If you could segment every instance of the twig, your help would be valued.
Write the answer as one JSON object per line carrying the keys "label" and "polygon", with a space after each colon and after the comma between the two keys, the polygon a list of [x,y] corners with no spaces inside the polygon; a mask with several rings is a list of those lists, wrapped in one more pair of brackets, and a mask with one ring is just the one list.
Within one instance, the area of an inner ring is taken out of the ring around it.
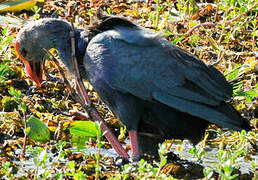
{"label": "twig", "polygon": [[[51,79],[51,75],[50,77],[49,72],[45,65],[45,61],[44,59],[43,66],[43,70],[46,77],[47,82],[48,81]],[[46,51],[45,49],[44,51]]]}
{"label": "twig", "polygon": [[[72,60],[74,65],[76,77],[76,81],[79,95],[73,90],[69,82],[66,78],[64,73],[62,69],[61,69],[59,65],[58,68],[64,80],[65,85],[66,84],[72,95],[78,103],[80,103],[83,108],[87,113],[88,114],[80,114],[82,115],[88,119],[90,113],[91,118],[95,121],[101,122],[100,123],[100,127],[102,131],[112,146],[118,154],[127,159],[129,159],[129,156],[125,149],[120,144],[117,139],[105,123],[104,119],[100,116],[97,110],[92,105],[87,92],[80,75],[77,60],[75,54],[75,38],[74,27],[72,23],[71,22],[72,26],[71,38],[72,54]],[[59,64],[55,57],[54,57],[52,53],[45,49],[44,49],[51,57],[51,58],[57,65]]]}
{"label": "twig", "polygon": [[[72,24],[71,42],[72,48],[72,58],[75,70],[77,87],[78,87],[78,91],[79,95],[73,90],[62,69],[59,65],[58,67],[59,62],[57,60],[51,52],[45,49],[43,50],[45,51],[50,55],[51,59],[52,60],[57,64],[59,71],[61,74],[64,80],[64,82],[74,98],[83,108],[86,112],[87,113],[82,113],[84,114],[78,112],[76,113],[89,119],[90,115],[94,121],[96,121],[100,122],[100,126],[106,137],[112,146],[118,154],[127,159],[129,159],[129,156],[125,149],[120,144],[117,139],[105,123],[104,119],[100,116],[97,110],[92,105],[87,92],[80,75],[78,65],[75,54],[75,45],[74,32],[74,28]],[[65,114],[64,112],[61,113]]]}
{"label": "twig", "polygon": [[64,123],[62,119],[60,122],[59,120],[58,127],[55,132],[54,134],[55,136],[53,137],[56,137],[56,141],[59,141],[61,138],[61,136],[63,132],[63,125]]}
{"label": "twig", "polygon": [[229,24],[230,24],[235,21],[244,16],[254,8],[258,5],[257,4],[256,2],[254,5],[249,8],[249,9],[238,16],[230,20],[226,21],[227,26]]}
{"label": "twig", "polygon": [[[214,27],[218,24],[210,22],[204,22],[206,23],[202,23],[194,26],[189,30],[188,31],[185,35],[185,37],[187,37],[197,28],[202,27],[200,26],[210,27]],[[244,16],[254,8],[256,7],[257,3],[254,4],[254,5],[249,8],[249,9],[238,16],[232,19],[225,22],[226,25],[228,25],[232,23],[237,20],[243,16]]]}
{"label": "twig", "polygon": [[200,26],[212,27],[216,26],[216,24],[211,22],[204,22],[206,23],[202,23],[194,26],[189,30],[188,31],[185,35],[185,37],[187,37],[197,28],[202,27]]}
{"label": "twig", "polygon": [[[80,95],[83,96],[83,93],[80,93],[79,89],[84,89],[86,97],[87,98],[81,99],[80,97],[72,88],[69,82],[65,76],[64,72],[60,66],[58,66],[59,62],[57,60],[51,52],[45,49],[44,49],[50,56],[52,61],[53,60],[56,63],[59,70],[64,80],[64,82],[67,86],[72,95],[75,99],[83,108],[86,112],[87,113],[73,112],[69,112],[69,114],[67,114],[64,112],[61,113],[69,116],[74,115],[79,115],[85,117],[87,118],[85,119],[89,119],[89,113],[93,120],[96,121],[100,122],[100,126],[102,131],[105,135],[108,140],[112,146],[116,151],[118,154],[127,159],[129,159],[129,155],[128,154],[118,141],[117,139],[105,123],[105,122],[94,107],[91,107],[90,113],[89,111],[88,113],[90,101],[86,102],[83,100],[89,99],[86,89],[83,83],[82,82],[82,87],[78,89]],[[75,62],[77,63],[77,61],[75,58]],[[76,69],[78,70],[78,64],[77,67]],[[78,82],[78,86],[80,85]],[[80,74],[77,72],[76,72],[76,73]]]}
{"label": "twig", "polygon": [[[58,69],[62,76],[65,84],[66,84],[68,89],[69,89],[70,92],[72,97],[85,109],[87,109],[87,107],[84,102],[76,92],[74,91],[69,82],[65,76],[64,72],[60,66],[58,65],[59,63],[52,53],[49,51],[45,49],[43,50],[46,51],[50,56],[52,61],[53,60],[57,65]],[[86,112],[87,114],[85,114],[87,119],[89,119],[89,117],[88,113]]]}
{"label": "twig", "polygon": [[[109,129],[104,120],[93,105],[92,104],[90,100],[86,89],[81,78],[76,57],[75,46],[75,32],[73,23],[71,22],[72,31],[71,32],[71,38],[72,56],[72,60],[74,65],[75,71],[79,94],[83,96],[84,104],[85,102],[86,106],[85,110],[89,113],[93,120],[96,121],[100,122],[100,127],[105,136],[108,140],[117,153],[123,157],[127,159],[129,159],[129,156],[125,149],[122,147],[117,138],[117,136],[116,138],[110,129]],[[85,107],[85,105],[83,106],[84,107]]]}
{"label": "twig", "polygon": [[225,54],[225,50],[224,52],[223,50],[219,52],[217,60],[213,63],[210,64],[213,66],[214,66],[218,65],[220,61],[221,61]]}
{"label": "twig", "polygon": [[82,80],[81,77],[79,70],[78,61],[77,62],[75,51],[76,53],[75,46],[75,32],[73,23],[71,22],[72,31],[71,32],[71,39],[72,55],[72,60],[74,65],[77,83],[78,85],[79,90],[78,88],[79,93],[81,93],[81,94],[84,99],[84,103],[88,105],[90,105],[90,100],[87,93],[86,88],[85,88]]}
{"label": "twig", "polygon": [[27,126],[26,115],[24,111],[21,112],[23,112],[24,126],[24,135],[25,133],[24,138],[22,150],[21,155],[22,159],[23,158],[25,153],[27,141],[27,133],[25,131],[27,130]]}

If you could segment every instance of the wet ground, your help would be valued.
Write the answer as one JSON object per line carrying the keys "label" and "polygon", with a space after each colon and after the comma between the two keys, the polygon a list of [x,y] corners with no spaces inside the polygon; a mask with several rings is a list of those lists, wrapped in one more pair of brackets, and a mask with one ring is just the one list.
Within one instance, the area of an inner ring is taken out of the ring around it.
{"label": "wet ground", "polygon": [[[199,178],[203,177],[203,167],[215,169],[221,161],[218,158],[218,153],[219,149],[207,145],[205,149],[205,156],[199,160],[190,153],[189,152],[194,146],[187,141],[183,141],[183,143],[178,142],[174,142],[170,149],[172,153],[167,153],[168,161],[167,165],[172,164],[179,167],[181,167],[172,175],[177,178],[182,178],[186,179]],[[98,153],[98,148],[88,146],[83,148],[82,146],[78,147],[75,145],[71,145],[64,147],[63,152],[59,151],[57,146],[53,145],[54,146],[48,146],[46,161],[44,161],[44,166],[40,165],[38,169],[38,174],[42,174],[47,170],[51,171],[53,168],[57,168],[65,164],[70,161],[72,156],[67,157],[68,154],[75,156],[83,155],[75,159],[77,162],[80,157],[85,156],[91,157]],[[14,162],[16,164],[17,170],[15,177],[25,177],[36,169],[35,161],[35,157],[38,157],[39,162],[43,160],[45,153],[41,152],[38,156],[35,156],[35,148],[26,151],[25,156],[25,160],[16,159]],[[120,159],[117,156],[116,152],[112,149],[101,148],[100,152],[103,163],[102,165],[107,173],[109,171],[119,170],[124,163],[117,165]],[[254,169],[251,165],[250,161],[243,158],[239,158],[235,161],[237,162],[236,166],[239,166],[239,169],[242,179],[247,179],[253,177]],[[256,162],[258,162],[258,151],[249,157]],[[160,160],[157,158],[144,158],[150,163],[155,164],[155,162]],[[18,156],[21,152],[20,147],[14,151],[14,154]],[[78,163],[82,165],[89,163],[86,158]],[[60,155],[64,152],[66,152],[66,157]],[[126,145],[129,145],[129,139],[126,140]],[[216,172],[214,172],[214,176],[216,177]],[[110,164],[114,164],[111,167]]]}

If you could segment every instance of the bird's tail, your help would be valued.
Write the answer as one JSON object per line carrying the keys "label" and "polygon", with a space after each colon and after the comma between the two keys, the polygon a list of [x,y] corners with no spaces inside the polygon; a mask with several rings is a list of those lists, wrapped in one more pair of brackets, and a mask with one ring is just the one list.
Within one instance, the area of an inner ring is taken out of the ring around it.
{"label": "bird's tail", "polygon": [[251,128],[248,122],[242,117],[241,116],[238,111],[235,110],[233,106],[225,102],[222,102],[218,105],[209,105],[201,103],[199,103],[187,100],[173,96],[168,95],[158,92],[154,92],[153,95],[154,99],[169,106],[178,110],[203,119],[210,122],[218,125],[222,127],[227,128],[234,130],[240,131],[243,129],[247,130],[251,130]]}
{"label": "bird's tail", "polygon": [[231,105],[227,103],[223,102],[221,105],[216,108],[216,110],[222,113],[230,119],[232,119],[233,122],[234,120],[234,124],[238,124],[231,127],[231,122],[228,122],[228,126],[225,122],[225,127],[235,130],[243,130],[250,131],[251,129],[251,127],[248,121],[248,120],[241,116],[239,112]]}

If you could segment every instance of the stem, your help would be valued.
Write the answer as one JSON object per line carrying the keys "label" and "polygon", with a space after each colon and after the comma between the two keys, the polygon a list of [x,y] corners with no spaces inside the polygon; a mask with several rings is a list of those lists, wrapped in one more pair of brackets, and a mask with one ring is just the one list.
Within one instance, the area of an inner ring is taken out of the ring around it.
{"label": "stem", "polygon": [[23,145],[21,155],[21,157],[24,157],[25,152],[26,148],[27,140],[27,132],[26,134],[27,127],[26,114],[23,110],[22,112],[23,113],[24,127],[24,135],[25,133],[24,138]]}
{"label": "stem", "polygon": [[79,86],[79,94],[83,96],[84,104],[86,104],[87,107],[85,108],[86,112],[90,107],[90,111],[89,113],[93,120],[99,122],[100,122],[101,126],[100,126],[106,137],[118,154],[122,156],[127,159],[129,159],[129,155],[128,154],[119,142],[112,132],[105,123],[104,119],[101,116],[96,109],[92,104],[90,100],[86,89],[81,78],[78,66],[77,60],[75,54],[75,32],[74,27],[72,21],[71,23],[72,30],[71,32],[71,36],[72,56],[72,60],[74,64],[77,81],[77,85]]}
{"label": "stem", "polygon": [[158,30],[159,19],[160,13],[159,6],[160,8],[160,2],[161,1],[157,0],[157,11],[156,16],[155,29]]}
{"label": "stem", "polygon": [[97,140],[97,144],[98,148],[96,160],[96,179],[99,179],[100,171],[101,170],[100,167],[100,156],[101,142],[101,130],[99,129],[100,125],[98,127]]}
{"label": "stem", "polygon": [[[38,157],[37,158],[37,164],[34,176],[34,180],[37,180],[38,171],[39,165],[39,157]],[[37,153],[37,157],[38,155]]]}
{"label": "stem", "polygon": [[[51,52],[45,49],[43,50],[46,51],[50,56],[52,61],[53,60],[57,65],[58,69],[62,76],[64,80],[64,82],[69,90],[71,94],[71,95],[85,110],[87,107],[84,102],[81,98],[81,96],[80,96],[74,91],[69,82],[65,76],[65,74],[61,67],[60,68],[59,63],[58,61]],[[85,114],[87,119],[89,118],[89,115],[87,114]]]}

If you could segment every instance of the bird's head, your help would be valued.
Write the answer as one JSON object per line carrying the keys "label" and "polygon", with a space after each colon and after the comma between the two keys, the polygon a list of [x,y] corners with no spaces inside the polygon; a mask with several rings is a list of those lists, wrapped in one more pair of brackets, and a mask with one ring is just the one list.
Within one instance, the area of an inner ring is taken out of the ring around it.
{"label": "bird's head", "polygon": [[15,49],[19,57],[25,65],[26,70],[31,79],[39,86],[41,86],[42,80],[43,70],[42,65],[44,57],[46,53],[44,49],[48,50],[52,48],[56,48],[64,59],[68,59],[71,57],[70,39],[70,32],[71,28],[70,24],[62,20],[51,18],[47,18],[45,19],[41,19],[37,21],[32,22],[28,24],[18,33],[15,45]]}

